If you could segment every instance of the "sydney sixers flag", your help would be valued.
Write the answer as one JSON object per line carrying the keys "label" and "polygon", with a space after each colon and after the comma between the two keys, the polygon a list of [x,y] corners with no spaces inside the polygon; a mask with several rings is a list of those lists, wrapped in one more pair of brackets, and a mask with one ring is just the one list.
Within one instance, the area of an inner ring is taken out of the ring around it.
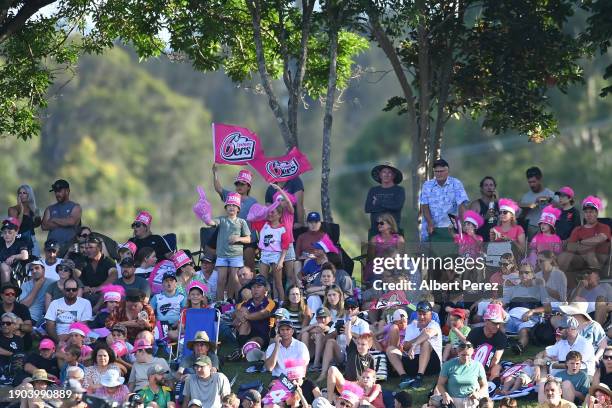
{"label": "sydney sixers flag", "polygon": [[280,182],[292,179],[305,172],[313,169],[306,156],[294,146],[285,156],[268,158],[262,155],[248,162],[267,182]]}
{"label": "sydney sixers flag", "polygon": [[245,165],[249,162],[259,157],[263,157],[264,154],[262,145],[257,134],[246,128],[232,125],[217,123],[212,123],[213,141],[213,146],[215,153],[215,163],[221,164],[240,165]]}

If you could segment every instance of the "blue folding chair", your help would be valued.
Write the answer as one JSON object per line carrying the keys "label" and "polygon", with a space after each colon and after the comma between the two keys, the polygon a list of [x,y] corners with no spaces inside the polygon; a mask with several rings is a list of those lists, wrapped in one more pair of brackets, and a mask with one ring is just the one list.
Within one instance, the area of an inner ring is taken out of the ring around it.
{"label": "blue folding chair", "polygon": [[216,309],[185,309],[185,328],[182,334],[179,328],[179,338],[184,334],[182,346],[179,346],[177,353],[177,359],[181,357],[190,355],[193,352],[186,346],[189,341],[193,340],[197,331],[205,331],[212,342],[217,343],[219,336],[219,328],[221,315],[219,310],[215,308]]}
{"label": "blue folding chair", "polygon": [[162,236],[162,237],[166,242],[168,246],[171,250],[173,252],[177,250],[177,237],[175,233],[170,233]]}

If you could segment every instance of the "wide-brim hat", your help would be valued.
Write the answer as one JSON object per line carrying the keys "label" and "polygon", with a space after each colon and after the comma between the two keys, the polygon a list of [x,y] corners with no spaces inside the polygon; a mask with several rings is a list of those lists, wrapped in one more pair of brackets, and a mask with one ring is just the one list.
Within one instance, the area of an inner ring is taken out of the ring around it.
{"label": "wide-brim hat", "polygon": [[394,173],[394,184],[398,184],[402,182],[403,178],[403,175],[401,171],[395,167],[389,162],[384,163],[376,166],[372,169],[371,174],[372,178],[378,183],[381,183],[380,172],[383,168],[387,168],[391,169]]}
{"label": "wide-brim hat", "polygon": [[29,382],[41,381],[49,383],[54,383],[54,381],[53,381],[48,378],[48,373],[43,369],[35,369],[32,376]]}
{"label": "wide-brim hat", "polygon": [[607,384],[603,383],[601,383],[596,386],[595,386],[593,390],[593,394],[598,390],[604,393],[610,397],[612,398],[612,391]]}
{"label": "wide-brim hat", "polygon": [[202,342],[207,344],[208,345],[210,350],[214,351],[216,348],[217,344],[210,341],[210,339],[206,331],[197,331],[195,334],[194,339],[187,342],[187,348],[191,350],[193,350],[193,348],[196,342],[197,343]]}
{"label": "wide-brim hat", "polygon": [[587,312],[588,306],[588,302],[570,302],[568,303],[560,304],[559,307],[560,310],[567,315],[582,315],[590,321],[592,321],[591,316]]}
{"label": "wide-brim hat", "polygon": [[124,384],[125,378],[121,376],[119,371],[114,369],[109,369],[101,376],[100,380],[100,384],[106,387],[116,387]]}

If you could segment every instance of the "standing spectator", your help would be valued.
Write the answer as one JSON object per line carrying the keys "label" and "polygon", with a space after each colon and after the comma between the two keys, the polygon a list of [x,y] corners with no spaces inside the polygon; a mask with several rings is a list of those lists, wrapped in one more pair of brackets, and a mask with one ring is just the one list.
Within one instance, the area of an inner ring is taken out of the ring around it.
{"label": "standing spectator", "polygon": [[54,283],[54,281],[44,276],[44,263],[38,259],[28,264],[27,268],[32,278],[21,285],[22,292],[20,296],[20,303],[29,309],[31,317],[35,326],[42,322],[45,311],[45,296],[50,285]]}
{"label": "standing spectator", "polygon": [[401,213],[405,200],[405,191],[403,187],[399,186],[403,179],[403,173],[388,162],[383,164],[375,166],[371,172],[372,178],[381,185],[369,189],[365,204],[365,212],[370,214],[370,220],[371,224],[368,236],[370,238],[378,233],[377,223],[380,216],[384,213],[390,213],[393,217],[397,226],[401,225]]}
{"label": "standing spectator", "polygon": [[513,243],[522,255],[526,249],[526,241],[524,229],[519,225],[517,225],[516,216],[519,209],[518,205],[513,200],[505,198],[500,198],[499,203],[500,213],[499,224],[490,230],[490,241],[493,242],[507,241]]}
{"label": "standing spectator", "polygon": [[468,201],[468,197],[461,181],[453,177],[449,177],[449,164],[443,159],[439,159],[433,162],[434,175],[434,179],[426,181],[422,187],[420,200],[421,212],[424,218],[424,225],[430,242],[438,242],[449,243],[453,241],[449,233],[448,228],[451,224],[448,214],[453,214],[462,219]]}
{"label": "standing spectator", "polygon": [[442,336],[441,329],[438,323],[432,320],[432,308],[430,303],[422,301],[417,304],[417,319],[408,324],[401,349],[394,349],[388,353],[388,360],[400,376],[400,388],[407,388],[405,387],[417,388],[421,387],[424,374],[425,376],[440,373],[442,353]]}
{"label": "standing spectator", "polygon": [[40,256],[40,248],[36,239],[35,233],[35,229],[41,225],[41,217],[39,208],[37,206],[35,196],[31,186],[26,184],[19,186],[17,192],[17,205],[8,208],[8,216],[16,218],[20,221],[19,233],[22,240],[24,240],[32,250],[32,254],[38,257]]}
{"label": "standing spectator", "polygon": [[458,348],[458,357],[452,359],[444,363],[437,384],[437,388],[442,396],[442,403],[448,405],[453,403],[456,408],[474,408],[479,406],[479,402],[481,398],[488,397],[488,386],[486,374],[483,365],[479,362],[472,359],[474,348],[473,344],[469,342],[460,342]]}
{"label": "standing spectator", "polygon": [[570,236],[572,231],[581,225],[581,221],[580,212],[574,206],[574,198],[575,194],[572,188],[568,186],[560,188],[556,194],[559,198],[559,206],[562,212],[556,223],[555,228],[557,235],[565,242]]}
{"label": "standing spectator", "polygon": [[86,299],[89,299],[94,307],[94,311],[98,310],[102,304],[103,300],[99,294],[100,289],[104,286],[112,284],[117,279],[118,275],[115,262],[110,258],[103,255],[102,248],[102,240],[96,237],[90,237],[87,242],[87,263],[83,269],[81,276],[81,280],[84,284],[83,295]]}
{"label": "standing spectator", "polygon": [[[215,256],[208,254],[204,254],[201,259],[201,265],[200,263],[202,282],[207,285],[209,291],[207,295],[211,303],[217,300],[217,292],[218,272],[215,268],[215,263],[216,261]],[[241,289],[236,297],[236,303],[243,301],[240,296],[245,284],[252,279],[252,270],[248,267],[239,268],[238,274],[238,278]],[[245,282],[241,277],[243,271],[247,271],[251,274]]]}
{"label": "standing spectator", "polygon": [[[275,184],[286,192],[294,196],[296,201],[293,206],[295,215],[293,229],[295,230],[304,226],[305,209],[304,211],[304,186],[302,181],[299,176],[284,182],[279,182]],[[265,195],[265,202],[267,206],[274,202],[274,197],[277,189],[271,185],[267,189]]]}
{"label": "standing spectator", "polygon": [[524,194],[521,199],[519,205],[522,211],[520,219],[525,220],[526,229],[527,236],[529,241],[540,230],[538,225],[542,210],[549,204],[555,193],[543,186],[542,181],[543,174],[538,167],[532,167],[526,170],[526,176],[530,191]]}
{"label": "standing spectator", "polygon": [[[504,322],[504,312],[502,306],[496,303],[490,303],[483,317],[485,321],[483,326],[472,329],[467,337],[467,341],[473,344],[476,350],[481,357],[479,360],[488,372],[488,379],[492,381],[499,378],[501,371],[501,367],[500,362],[504,351],[508,343],[508,339],[504,332],[499,329]],[[482,347],[482,350],[478,350]]]}
{"label": "standing spectator", "polygon": [[77,203],[70,200],[70,188],[69,184],[66,180],[60,179],[55,181],[51,187],[50,192],[54,192],[57,203],[50,205],[45,209],[41,224],[42,229],[49,232],[47,239],[54,239],[61,247],[60,254],[63,254],[68,248],[68,246],[74,238],[81,223],[81,206]]}
{"label": "standing spectator", "polygon": [[46,329],[50,337],[56,341],[67,339],[70,325],[75,322],[86,322],[92,319],[92,308],[90,302],[83,298],[77,296],[78,286],[77,280],[73,278],[68,278],[64,283],[64,297],[51,302],[45,315],[46,323]]}
{"label": "standing spectator", "polygon": [[57,266],[62,262],[62,258],[58,257],[58,252],[61,246],[54,240],[48,240],[44,244],[44,259],[45,277],[54,280],[59,280],[60,277],[56,270]]}
{"label": "standing spectator", "polygon": [[128,240],[135,243],[138,250],[137,252],[143,248],[148,247],[153,249],[157,259],[161,260],[164,259],[170,259],[172,252],[167,242],[162,236],[153,234],[150,228],[152,221],[152,215],[146,211],[141,211],[137,216],[131,226],[135,235]]}
{"label": "standing spectator", "polygon": [[[252,205],[257,203],[256,199],[250,196],[253,174],[248,170],[244,169],[239,171],[238,175],[234,179],[235,192],[241,195],[241,205],[238,217],[246,221]],[[251,232],[251,242],[244,245],[244,263],[251,268],[255,268],[255,253],[257,246],[257,235],[253,228],[249,225]],[[213,173],[214,185],[215,190],[224,202],[225,202],[230,191],[222,187],[218,179],[217,165],[215,162],[212,169]]]}
{"label": "standing spectator", "polygon": [[207,402],[207,407],[212,408],[221,408],[221,402],[222,398],[231,393],[231,387],[228,379],[223,373],[215,372],[211,372],[211,361],[209,357],[205,356],[201,356],[196,360],[195,365],[196,374],[188,375],[183,392],[183,408],[188,408],[190,400],[195,399]]}
{"label": "standing spectator", "polygon": [[3,239],[0,242],[0,256],[1,282],[9,282],[12,278],[12,269],[16,266],[18,262],[27,260],[29,256],[27,243],[17,238],[17,231],[20,225],[18,220],[15,218],[7,218],[2,223],[1,231]]}
{"label": "standing spectator", "polygon": [[498,224],[499,209],[498,202],[497,204],[496,182],[494,178],[490,176],[485,176],[480,182],[480,187],[481,197],[474,201],[470,205],[470,210],[477,212],[484,220],[483,225],[475,232],[483,238],[485,242],[489,242],[489,230]]}

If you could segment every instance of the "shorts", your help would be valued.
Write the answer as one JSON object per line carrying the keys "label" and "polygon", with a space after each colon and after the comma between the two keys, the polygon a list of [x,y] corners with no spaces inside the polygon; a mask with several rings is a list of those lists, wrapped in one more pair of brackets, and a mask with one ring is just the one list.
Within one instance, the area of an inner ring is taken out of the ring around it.
{"label": "shorts", "polygon": [[240,268],[244,266],[244,261],[243,257],[239,256],[241,257],[234,257],[224,258],[218,257],[215,264],[216,267],[223,267]]}
{"label": "shorts", "polygon": [[505,324],[505,328],[507,333],[517,333],[521,330],[530,328],[535,326],[537,322],[533,320],[524,321],[515,317],[509,316],[509,320]]}
{"label": "shorts", "polygon": [[[415,376],[418,374],[419,358],[419,354],[415,355],[414,359],[409,359],[407,355],[403,353],[402,358],[402,364],[408,376]],[[436,352],[432,350],[432,352],[428,363],[425,372],[421,374],[430,375],[439,374],[441,370],[441,365],[440,360]]]}
{"label": "shorts", "polygon": [[281,254],[281,253],[273,251],[263,251],[262,249],[261,253],[260,262],[268,266],[273,264],[277,264],[280,258]]}

